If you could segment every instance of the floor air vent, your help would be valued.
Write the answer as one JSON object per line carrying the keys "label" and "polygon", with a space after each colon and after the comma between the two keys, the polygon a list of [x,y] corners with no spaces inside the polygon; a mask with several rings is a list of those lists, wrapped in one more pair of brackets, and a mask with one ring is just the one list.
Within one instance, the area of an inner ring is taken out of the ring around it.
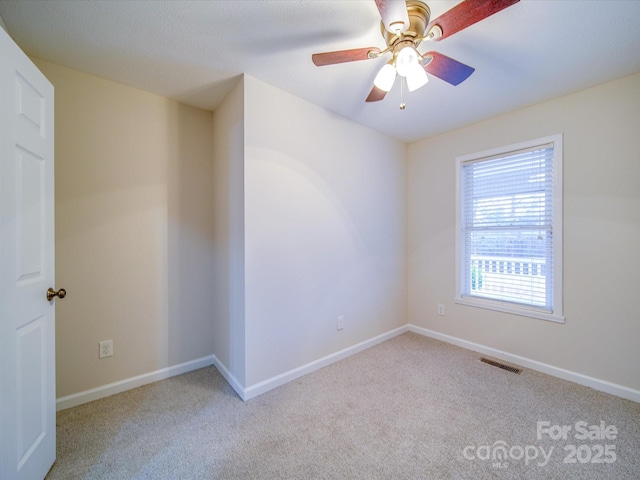
{"label": "floor air vent", "polygon": [[481,358],[480,361],[487,364],[506,370],[516,374],[520,374],[522,371],[522,369],[508,365],[497,362],[486,358]]}

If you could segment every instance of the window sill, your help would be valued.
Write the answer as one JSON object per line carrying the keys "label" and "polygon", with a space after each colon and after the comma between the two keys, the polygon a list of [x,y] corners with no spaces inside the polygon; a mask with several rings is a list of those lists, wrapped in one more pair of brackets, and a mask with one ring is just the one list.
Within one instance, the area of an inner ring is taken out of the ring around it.
{"label": "window sill", "polygon": [[456,297],[453,301],[457,304],[486,309],[523,316],[549,321],[556,323],[565,324],[565,317],[552,312],[548,312],[533,308],[522,307],[511,303],[482,299],[471,297]]}

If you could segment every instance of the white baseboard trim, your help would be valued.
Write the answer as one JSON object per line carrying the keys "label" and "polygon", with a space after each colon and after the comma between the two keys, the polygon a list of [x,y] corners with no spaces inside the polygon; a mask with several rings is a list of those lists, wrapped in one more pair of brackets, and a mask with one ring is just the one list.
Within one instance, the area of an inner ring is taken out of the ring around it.
{"label": "white baseboard trim", "polygon": [[434,331],[411,324],[408,324],[408,331],[439,340],[470,350],[474,351],[527,368],[534,370],[617,396],[640,403],[640,391],[629,388],[624,386],[570,371],[534,360],[455,337]]}
{"label": "white baseboard trim", "polygon": [[216,361],[214,354],[177,365],[165,368],[112,383],[88,390],[63,397],[57,399],[56,404],[57,411],[66,409],[128,390],[151,383],[162,380],[194,370],[212,365]]}
{"label": "white baseboard trim", "polygon": [[528,368],[623,398],[640,403],[640,391],[557,367],[466,340],[434,331],[411,324],[408,324],[385,333],[276,376],[245,388],[216,356],[212,355],[112,383],[57,399],[56,404],[57,411],[63,410],[141,386],[212,365],[214,365],[242,400],[246,401],[259,395],[319,369],[346,358],[409,331],[500,359],[523,367]]}
{"label": "white baseboard trim", "polygon": [[241,398],[246,401],[259,395],[319,369],[341,360],[409,331],[408,324],[375,337],[316,360],[299,367],[286,372],[240,390],[236,389]]}
{"label": "white baseboard trim", "polygon": [[242,385],[228,369],[217,357],[218,356],[213,355],[213,364],[229,384],[240,397],[241,399],[245,400],[244,395],[245,388]]}

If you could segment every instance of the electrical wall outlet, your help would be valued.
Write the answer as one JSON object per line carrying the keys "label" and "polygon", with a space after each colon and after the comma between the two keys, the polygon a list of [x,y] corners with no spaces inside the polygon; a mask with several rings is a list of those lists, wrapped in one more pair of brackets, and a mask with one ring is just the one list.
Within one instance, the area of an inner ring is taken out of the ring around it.
{"label": "electrical wall outlet", "polygon": [[99,358],[101,359],[113,356],[113,341],[111,340],[107,340],[103,341],[99,341]]}
{"label": "electrical wall outlet", "polygon": [[444,304],[438,304],[437,307],[437,314],[443,316],[445,315],[445,308]]}
{"label": "electrical wall outlet", "polygon": [[337,330],[342,330],[344,327],[344,316],[338,316],[337,319]]}

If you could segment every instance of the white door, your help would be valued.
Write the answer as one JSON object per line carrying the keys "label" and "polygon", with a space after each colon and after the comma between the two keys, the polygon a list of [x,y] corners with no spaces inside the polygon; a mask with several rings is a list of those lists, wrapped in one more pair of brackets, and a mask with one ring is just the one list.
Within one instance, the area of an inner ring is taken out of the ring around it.
{"label": "white door", "polygon": [[55,307],[46,297],[47,289],[54,286],[54,214],[53,87],[4,31],[0,27],[0,479],[43,479],[55,460]]}

